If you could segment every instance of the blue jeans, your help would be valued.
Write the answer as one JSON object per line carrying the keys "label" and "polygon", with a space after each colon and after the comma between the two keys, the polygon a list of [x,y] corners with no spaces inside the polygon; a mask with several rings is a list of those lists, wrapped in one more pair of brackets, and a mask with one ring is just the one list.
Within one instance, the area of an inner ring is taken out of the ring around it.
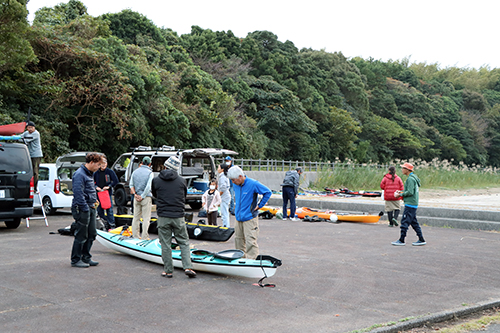
{"label": "blue jeans", "polygon": [[113,204],[111,196],[111,192],[110,195],[111,208],[104,210],[100,204],[97,208],[97,213],[99,217],[105,221],[107,221],[110,227],[115,227],[115,222],[113,208]]}
{"label": "blue jeans", "polygon": [[425,241],[423,237],[422,231],[416,217],[417,208],[413,208],[411,207],[405,206],[402,219],[401,222],[401,228],[400,226],[401,232],[400,238],[399,240],[404,243],[407,233],[407,231],[410,225],[415,231],[420,241]]}
{"label": "blue jeans", "polygon": [[293,187],[289,186],[286,186],[282,187],[283,208],[283,218],[287,218],[287,208],[288,200],[290,203],[290,218],[294,218],[295,216],[296,207],[295,198],[295,192]]}
{"label": "blue jeans", "polygon": [[223,227],[230,227],[230,223],[229,206],[230,202],[228,201],[222,200],[220,207],[221,214],[222,218]]}
{"label": "blue jeans", "polygon": [[74,264],[81,260],[88,263],[91,259],[92,255],[90,253],[91,248],[97,235],[96,226],[96,211],[94,208],[90,208],[87,212],[80,211],[78,207],[73,206],[71,209],[73,217],[76,223],[74,239],[71,256],[71,263]]}

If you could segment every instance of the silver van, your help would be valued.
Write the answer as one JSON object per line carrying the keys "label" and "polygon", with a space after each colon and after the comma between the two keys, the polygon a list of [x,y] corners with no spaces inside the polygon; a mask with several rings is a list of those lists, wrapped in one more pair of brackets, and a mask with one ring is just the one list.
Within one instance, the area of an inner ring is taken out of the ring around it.
{"label": "silver van", "polygon": [[111,168],[118,176],[120,183],[114,187],[114,200],[116,206],[126,206],[131,200],[129,184],[130,178],[133,172],[138,168],[140,163],[145,156],[150,156],[152,163],[152,167],[155,177],[159,174],[165,161],[171,156],[177,156],[181,163],[178,174],[186,179],[188,190],[186,201],[192,209],[200,209],[202,206],[201,196],[208,189],[209,181],[217,177],[217,168],[214,157],[219,156],[237,155],[237,153],[231,150],[212,148],[205,148],[181,150],[171,146],[164,146],[157,148],[152,148],[148,146],[140,146],[129,152],[121,155],[114,163]]}

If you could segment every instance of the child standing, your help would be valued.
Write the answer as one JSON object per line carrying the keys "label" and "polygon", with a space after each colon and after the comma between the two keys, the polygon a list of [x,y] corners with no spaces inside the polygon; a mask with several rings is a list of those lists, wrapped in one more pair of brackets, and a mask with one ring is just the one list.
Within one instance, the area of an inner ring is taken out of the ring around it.
{"label": "child standing", "polygon": [[217,181],[213,179],[210,183],[209,188],[202,196],[202,201],[204,208],[207,212],[208,224],[211,225],[217,225],[218,208],[221,203],[221,199],[219,191],[217,189]]}

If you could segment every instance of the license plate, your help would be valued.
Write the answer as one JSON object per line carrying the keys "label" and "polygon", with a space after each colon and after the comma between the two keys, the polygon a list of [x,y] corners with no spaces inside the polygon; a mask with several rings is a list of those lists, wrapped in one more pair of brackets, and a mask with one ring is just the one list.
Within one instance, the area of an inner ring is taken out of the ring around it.
{"label": "license plate", "polygon": [[0,190],[0,198],[5,198],[5,190]]}

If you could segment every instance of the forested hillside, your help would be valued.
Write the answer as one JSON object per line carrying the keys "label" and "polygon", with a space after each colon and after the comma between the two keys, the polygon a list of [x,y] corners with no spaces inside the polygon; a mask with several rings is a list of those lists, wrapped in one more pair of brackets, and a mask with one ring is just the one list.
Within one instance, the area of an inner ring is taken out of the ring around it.
{"label": "forested hillside", "polygon": [[26,0],[0,0],[0,124],[24,121],[29,107],[42,137],[46,162],[71,150],[93,150],[105,152],[113,159],[131,147],[139,145],[173,145],[180,148],[222,147],[238,151],[242,157],[296,160],[329,160],[353,158],[361,162],[387,162],[395,158],[445,159],[472,164],[500,166],[500,69],[442,68],[437,64],[411,63],[406,59],[384,62],[373,59],[348,59],[341,54],[309,49],[298,50],[291,41],[281,41],[270,31],[251,31],[246,37],[236,36],[231,32],[205,30],[194,25],[190,34],[178,36],[176,32],[156,25],[143,15],[129,10],[97,17],[90,16],[82,3],[75,0],[37,11],[32,26],[27,21]]}

